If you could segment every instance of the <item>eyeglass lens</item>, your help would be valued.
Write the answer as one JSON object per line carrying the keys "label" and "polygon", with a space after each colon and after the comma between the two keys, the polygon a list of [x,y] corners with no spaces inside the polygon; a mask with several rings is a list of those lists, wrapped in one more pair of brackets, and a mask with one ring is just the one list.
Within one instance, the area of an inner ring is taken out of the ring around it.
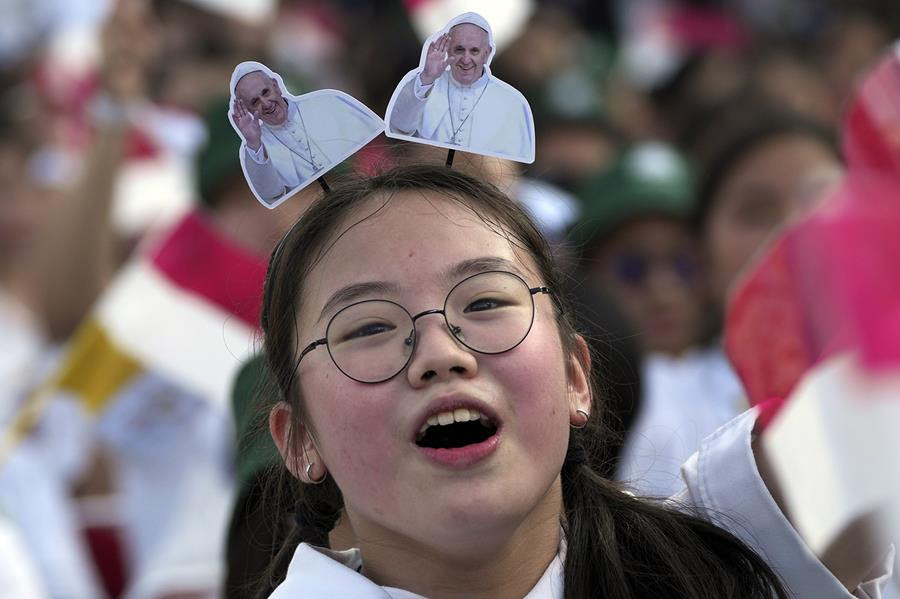
{"label": "eyeglass lens", "polygon": [[[387,300],[368,300],[349,305],[337,313],[330,322],[326,334],[328,350],[339,369],[351,378],[363,382],[379,382],[392,377],[405,367],[416,344],[416,319],[434,314],[440,316],[439,311],[427,311],[413,318],[401,305]],[[450,333],[462,344],[479,353],[492,354],[505,352],[519,344],[529,332],[535,314],[532,295],[526,283],[515,274],[502,272],[486,272],[465,279],[451,290],[445,301],[443,315]]]}

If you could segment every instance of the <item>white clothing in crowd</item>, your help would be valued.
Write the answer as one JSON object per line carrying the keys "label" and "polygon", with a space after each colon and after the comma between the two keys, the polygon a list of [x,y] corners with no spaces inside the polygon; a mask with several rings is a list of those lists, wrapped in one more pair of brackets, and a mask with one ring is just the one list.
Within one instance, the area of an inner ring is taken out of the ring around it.
{"label": "white clothing in crowd", "polygon": [[702,440],[748,407],[742,387],[725,355],[717,348],[694,349],[679,357],[651,353],[644,360],[642,367],[643,396],[638,413],[625,441],[616,478],[626,483],[639,495],[669,497],[682,486],[680,467],[699,447]]}
{"label": "white clothing in crowd", "polygon": [[227,524],[231,511],[234,491],[231,452],[233,429],[227,407],[195,394],[152,371],[140,376],[111,403],[98,422],[98,437],[110,449],[118,487],[117,500],[122,522],[128,523],[124,533],[124,545],[132,576],[126,599],[150,599],[176,593],[218,591],[225,574],[223,554]]}
{"label": "white clothing in crowd", "polygon": [[[102,596],[100,584],[89,555],[79,516],[70,498],[70,485],[83,469],[91,444],[91,426],[80,404],[70,398],[56,397],[47,405],[34,430],[18,442],[0,464],[0,537],[0,587],[4,596],[25,597],[35,596],[62,599]],[[12,296],[0,289],[0,400],[0,429],[5,433],[11,428],[29,393],[47,374],[57,360],[58,350],[49,343],[31,313]],[[10,592],[19,585],[23,593]],[[29,595],[37,589],[39,594]]]}
{"label": "white clothing in crowd", "polygon": [[43,599],[47,596],[44,590],[37,572],[34,568],[16,530],[4,517],[0,516],[0,588],[5,596],[14,597],[18,599]]}

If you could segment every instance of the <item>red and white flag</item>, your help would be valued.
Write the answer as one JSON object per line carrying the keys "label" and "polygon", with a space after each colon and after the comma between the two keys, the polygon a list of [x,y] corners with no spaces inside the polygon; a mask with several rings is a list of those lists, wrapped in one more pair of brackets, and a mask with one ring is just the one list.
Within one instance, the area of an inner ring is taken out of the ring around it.
{"label": "red and white flag", "polygon": [[900,47],[895,45],[862,83],[850,107],[842,133],[847,172],[840,185],[813,215],[784,232],[745,280],[728,308],[725,347],[754,405],[762,405],[763,442],[779,480],[793,522],[813,550],[821,555],[846,527],[860,516],[877,512],[900,513],[896,492],[900,486],[900,445],[896,431],[900,421]]}

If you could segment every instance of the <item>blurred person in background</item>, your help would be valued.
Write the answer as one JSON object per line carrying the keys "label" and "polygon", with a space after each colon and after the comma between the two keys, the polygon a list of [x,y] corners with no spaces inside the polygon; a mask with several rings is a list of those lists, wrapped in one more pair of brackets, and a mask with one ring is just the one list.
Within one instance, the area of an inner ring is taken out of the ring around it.
{"label": "blurred person in background", "polygon": [[[107,406],[114,409],[99,410],[96,430],[85,412],[90,397],[65,386],[53,391],[74,362],[78,376],[111,390],[124,379],[103,356],[103,343],[81,354],[86,330],[90,332],[98,296],[103,301],[123,259],[111,221],[124,163],[135,154],[150,156],[161,147],[177,147],[182,159],[190,150],[183,142],[193,118],[159,110],[148,98],[189,108],[207,103],[202,77],[196,78],[192,96],[176,94],[172,74],[194,60],[159,60],[162,35],[151,9],[164,5],[122,0],[115,3],[102,34],[102,49],[96,84],[66,78],[66,64],[39,64],[41,93],[48,93],[46,80],[61,81],[69,86],[48,89],[58,103],[35,127],[23,127],[16,151],[8,154],[4,127],[3,175],[18,173],[3,189],[15,192],[0,215],[11,267],[3,269],[3,373],[7,373],[6,357],[17,359],[3,388],[3,453],[0,463],[0,503],[18,530],[50,597],[95,597],[119,593],[129,582],[134,597],[159,597],[180,573],[211,565],[202,561],[207,554],[219,566],[221,530],[184,526],[191,522],[208,522],[228,500],[228,481],[204,508],[200,519],[189,501],[214,475],[196,469],[206,455],[208,471],[229,477],[230,431],[228,416],[198,409],[206,404],[161,378],[142,377]],[[275,214],[263,215],[248,193],[239,165],[230,164],[235,180],[232,191],[215,191],[218,207],[209,218],[224,236],[248,247],[261,264],[281,230]],[[102,505],[102,521],[121,525],[123,556],[109,545],[89,549],[83,537],[94,525],[82,519],[82,506],[102,504],[86,500],[97,496],[114,498]],[[54,158],[72,156],[72,144],[85,154],[75,170],[56,172]],[[45,193],[24,174],[59,182],[64,193]],[[202,45],[203,31],[167,22]],[[144,201],[157,202],[150,194],[169,191],[152,183],[143,185]],[[134,297],[133,310],[138,319],[153,297]],[[46,141],[69,143],[63,152],[44,152]],[[50,359],[54,344],[70,339],[59,359]],[[234,141],[224,104],[219,117]],[[218,94],[224,91],[227,75],[213,87]],[[218,585],[214,573],[202,594]],[[176,453],[184,447],[197,449],[194,455]],[[17,343],[16,351],[5,352],[6,343]],[[213,67],[221,58],[205,56]]]}
{"label": "blurred person in background", "polygon": [[0,212],[0,238],[3,243],[0,290],[2,343],[2,450],[0,454],[0,504],[18,528],[49,597],[100,597],[102,587],[84,539],[81,520],[70,494],[89,465],[91,452],[90,425],[82,405],[72,396],[61,396],[46,404],[38,400],[40,386],[58,362],[59,350],[111,278],[118,261],[109,215],[115,177],[123,155],[126,123],[116,109],[140,97],[141,72],[152,53],[144,27],[138,24],[145,9],[141,4],[121,2],[101,40],[107,57],[116,56],[103,63],[99,79],[105,103],[93,112],[93,142],[80,163],[73,164],[60,132],[64,130],[48,99],[40,94],[32,72],[5,93],[4,101],[16,98],[16,106],[38,107],[33,111],[19,111],[4,107],[3,114],[25,119],[3,126],[0,154],[4,198]]}
{"label": "blurred person in background", "polygon": [[813,210],[844,171],[833,131],[810,117],[787,110],[770,102],[737,98],[721,106],[706,126],[706,133],[698,140],[696,154],[702,170],[697,206],[693,218],[702,240],[705,265],[715,318],[721,316],[731,288],[752,259],[782,228]]}
{"label": "blurred person in background", "polygon": [[[57,346],[41,311],[43,287],[40,276],[49,273],[36,260],[37,248],[46,238],[47,223],[56,208],[56,193],[41,186],[35,179],[33,169],[38,150],[27,131],[20,130],[21,122],[0,124],[0,381],[0,428],[3,434],[3,450],[0,454],[0,517],[3,529],[3,551],[10,561],[4,561],[2,580],[4,592],[21,591],[25,597],[93,596],[100,590],[81,533],[77,516],[69,500],[69,486],[80,470],[84,459],[87,430],[86,422],[75,402],[59,402],[40,419],[35,430],[27,439],[10,446],[18,416],[30,392],[53,364]],[[4,115],[14,114],[12,110],[2,109]]]}
{"label": "blurred person in background", "polygon": [[[591,267],[588,276],[611,292],[638,326],[645,351],[643,370],[644,391],[636,422],[628,432],[617,476],[643,495],[666,496],[678,485],[680,466],[709,434],[748,407],[742,388],[718,342],[716,330],[730,289],[756,253],[787,223],[812,209],[825,191],[841,174],[840,160],[828,130],[812,121],[777,109],[747,111],[747,102],[740,101],[707,129],[717,140],[710,148],[712,163],[706,164],[699,193],[686,171],[673,170],[667,178],[653,177],[652,171],[627,168],[599,177],[588,193],[598,219],[590,230],[597,232],[586,250]],[[591,224],[589,208],[581,221]],[[627,155],[633,162],[640,149]]]}
{"label": "blurred person in background", "polygon": [[647,142],[631,148],[622,154],[614,165],[587,182],[579,192],[585,206],[574,231],[577,240],[582,242],[583,263],[596,287],[610,291],[636,325],[644,351],[678,356],[698,341],[701,333],[702,289],[698,249],[687,222],[694,199],[693,179],[687,161],[668,145]]}
{"label": "blurred person in background", "polygon": [[[648,339],[644,378],[645,390],[639,416],[627,439],[618,478],[631,483],[640,493],[666,496],[677,482],[680,463],[695,451],[702,439],[747,407],[743,390],[718,342],[716,335],[729,291],[753,257],[786,224],[811,210],[841,174],[841,162],[828,129],[812,120],[764,103],[754,105],[743,98],[720,109],[719,119],[706,123],[707,138],[698,143],[711,161],[703,162],[699,188],[686,193],[690,200],[681,205],[679,234],[683,244],[682,258],[672,258],[669,283],[681,282],[682,298],[689,298],[682,334]],[[662,323],[668,312],[632,293],[619,296],[639,322]],[[643,271],[633,264],[619,261],[619,278]],[[646,243],[659,246],[667,237],[660,232],[645,236]],[[624,289],[615,276],[604,279],[611,289]],[[669,224],[669,238],[674,240],[674,224]]]}
{"label": "blurred person in background", "polygon": [[627,429],[615,476],[643,495],[668,496],[680,485],[679,467],[697,448],[704,437],[747,407],[739,400],[739,389],[720,353],[703,347],[705,296],[699,244],[689,223],[696,195],[692,169],[685,157],[660,142],[640,144],[625,151],[611,168],[596,175],[580,190],[585,206],[573,233],[573,240],[579,244],[587,286],[606,292],[632,324],[641,353],[640,368],[641,394],[633,424]]}
{"label": "blurred person in background", "polygon": [[[99,423],[99,437],[110,459],[122,512],[127,554],[132,565],[128,597],[149,599],[182,593],[199,597],[218,596],[224,571],[224,540],[233,498],[233,422],[227,405],[219,403],[218,398],[202,395],[193,383],[156,368],[150,355],[143,373],[111,399]],[[217,304],[227,311],[209,313],[215,320],[241,320],[239,314],[256,314],[258,298],[256,283],[262,280],[267,257],[277,240],[314,192],[305,190],[275,210],[265,210],[256,202],[247,186],[239,162],[239,141],[228,121],[228,99],[221,98],[211,103],[205,122],[209,137],[194,161],[200,204],[165,233],[170,247],[166,260],[212,293],[186,279],[184,290],[192,304]],[[172,324],[160,322],[155,331],[155,346],[174,348],[181,336],[178,315],[172,315]],[[198,339],[179,350],[187,354],[224,341],[218,337]],[[191,230],[209,243],[197,248],[178,231]],[[208,367],[226,375],[231,369],[218,358]],[[232,261],[233,277],[221,272],[223,258]],[[236,345],[228,350],[240,355],[252,348]],[[158,311],[153,299],[147,298],[148,312]],[[216,281],[203,283],[210,272],[218,273]],[[256,327],[259,319],[251,318],[245,326]]]}

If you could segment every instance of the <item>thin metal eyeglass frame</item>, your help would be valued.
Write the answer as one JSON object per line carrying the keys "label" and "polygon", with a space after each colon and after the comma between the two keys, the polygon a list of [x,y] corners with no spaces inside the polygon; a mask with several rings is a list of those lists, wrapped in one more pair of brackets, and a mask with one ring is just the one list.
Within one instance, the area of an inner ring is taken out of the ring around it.
{"label": "thin metal eyeglass frame", "polygon": [[[328,348],[329,356],[337,369],[343,374],[352,380],[365,384],[377,384],[385,382],[400,374],[408,365],[415,351],[418,336],[416,328],[416,321],[423,316],[434,314],[442,315],[445,323],[453,338],[467,348],[482,355],[498,355],[512,350],[524,341],[533,326],[535,313],[534,296],[540,292],[550,295],[554,292],[547,286],[529,287],[524,279],[515,273],[504,271],[485,271],[467,277],[455,284],[448,292],[442,309],[429,309],[413,315],[403,306],[390,300],[368,299],[347,305],[332,316],[326,328],[326,336],[310,343],[301,351],[291,377],[292,382],[299,365],[304,356],[318,347],[324,345]],[[403,365],[395,372],[386,378],[376,381],[364,381],[350,375],[342,369],[333,356],[327,341],[328,330],[336,317],[342,312],[354,306],[372,301],[385,302],[395,305],[408,315],[412,323],[412,343],[410,353]],[[495,352],[486,352],[472,347],[457,336],[461,328],[451,324],[446,315],[447,303],[450,297],[457,288],[472,278],[492,273],[500,273],[512,276],[519,280],[528,291],[532,306],[531,318],[527,329],[521,339],[508,348]]]}

